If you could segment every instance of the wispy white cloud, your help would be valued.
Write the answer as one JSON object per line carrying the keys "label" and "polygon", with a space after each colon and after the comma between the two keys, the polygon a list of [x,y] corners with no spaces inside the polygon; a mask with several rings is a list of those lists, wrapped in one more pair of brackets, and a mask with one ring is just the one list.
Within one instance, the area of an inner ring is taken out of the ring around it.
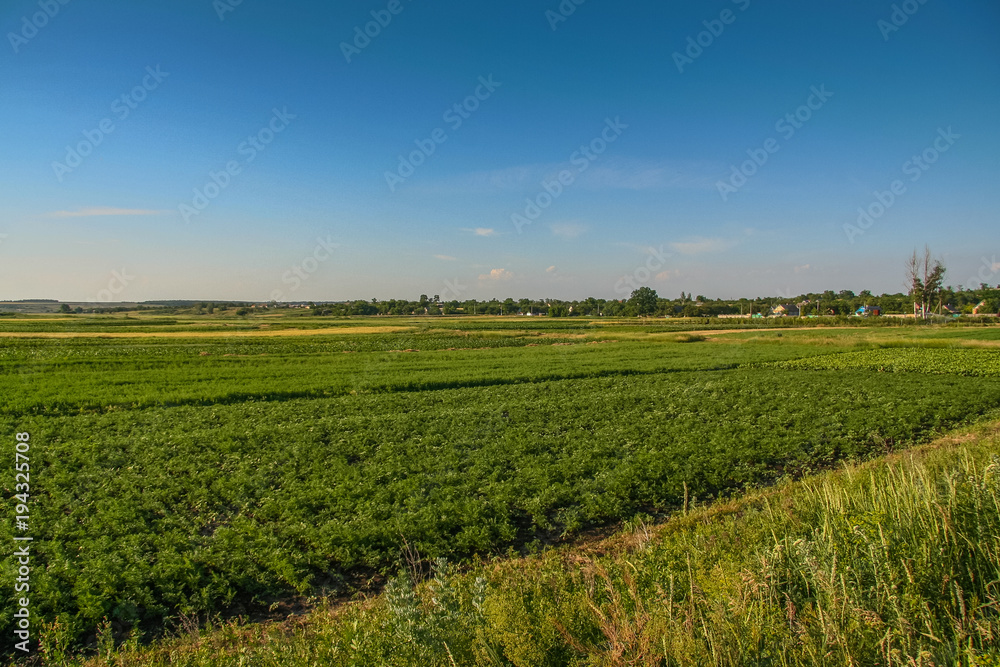
{"label": "wispy white cloud", "polygon": [[73,242],[78,245],[83,245],[106,246],[112,244],[117,244],[122,242],[121,239],[115,238],[109,238],[107,239],[99,239],[95,240],[89,239],[78,239]]}
{"label": "wispy white cloud", "polygon": [[586,231],[586,226],[580,223],[571,221],[550,224],[550,229],[553,235],[561,238],[568,239],[576,238]]}
{"label": "wispy white cloud", "polygon": [[552,273],[556,271],[556,267],[554,264],[553,266],[549,266],[546,270],[547,273]]}
{"label": "wispy white cloud", "polygon": [[671,257],[672,253],[667,252],[665,247],[662,243],[657,247],[652,245],[640,244],[629,242],[614,242],[613,246],[621,247],[644,256],[652,255],[658,257],[664,256]]}
{"label": "wispy white cloud", "polygon": [[693,255],[722,252],[731,248],[736,245],[736,241],[731,239],[717,238],[696,238],[691,240],[683,242],[674,242],[669,245],[677,252],[684,255]]}
{"label": "wispy white cloud", "polygon": [[811,270],[811,264],[805,264],[803,265],[793,267],[793,272],[796,274]]}
{"label": "wispy white cloud", "polygon": [[437,255],[434,255],[435,258],[444,261],[457,261],[457,258],[447,255],[435,254]]}
{"label": "wispy white cloud", "polygon": [[495,229],[489,228],[477,227],[479,228],[462,228],[461,231],[469,233],[472,233],[477,236],[484,237],[492,237],[498,235]]}
{"label": "wispy white cloud", "polygon": [[657,273],[655,276],[655,280],[665,282],[680,276],[680,272],[677,270],[668,270],[670,269]]}
{"label": "wispy white cloud", "polygon": [[429,194],[489,194],[520,193],[529,194],[542,188],[542,182],[558,181],[561,173],[568,172],[573,181],[564,188],[604,191],[613,190],[714,189],[720,165],[702,161],[656,161],[603,157],[581,172],[578,165],[571,162],[520,165],[494,170],[457,175],[434,181],[426,181],[412,186],[410,191],[420,191]]}
{"label": "wispy white cloud", "polygon": [[110,207],[92,207],[88,208],[83,208],[76,211],[58,211],[50,213],[49,217],[61,218],[74,217],[120,216],[139,216],[160,215],[167,211],[139,209],[129,209]]}
{"label": "wispy white cloud", "polygon": [[579,184],[589,189],[602,190],[628,190],[697,189],[713,187],[713,166],[706,162],[650,161],[619,159],[613,159],[606,162],[595,163],[579,177]]}
{"label": "wispy white cloud", "polygon": [[508,190],[521,188],[534,177],[533,167],[524,165],[501,169],[474,173],[466,177],[467,182],[478,189],[493,190]]}
{"label": "wispy white cloud", "polygon": [[479,280],[484,281],[504,281],[512,279],[514,274],[503,268],[492,269],[489,274],[483,274],[479,275]]}

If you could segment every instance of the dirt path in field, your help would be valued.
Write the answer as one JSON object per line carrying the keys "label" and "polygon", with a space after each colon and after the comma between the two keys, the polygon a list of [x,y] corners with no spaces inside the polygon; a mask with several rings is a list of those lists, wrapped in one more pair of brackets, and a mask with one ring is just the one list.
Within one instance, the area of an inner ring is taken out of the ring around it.
{"label": "dirt path in field", "polygon": [[359,326],[357,327],[340,327],[315,329],[252,330],[175,332],[177,331],[150,332],[0,332],[0,338],[44,338],[59,339],[82,338],[208,338],[251,337],[277,337],[387,333],[395,333],[414,330],[416,327],[402,326],[373,327]]}

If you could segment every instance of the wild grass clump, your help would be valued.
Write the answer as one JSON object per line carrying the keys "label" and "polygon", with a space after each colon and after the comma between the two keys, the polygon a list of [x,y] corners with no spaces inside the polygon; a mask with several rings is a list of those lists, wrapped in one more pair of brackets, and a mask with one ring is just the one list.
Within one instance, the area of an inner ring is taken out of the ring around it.
{"label": "wild grass clump", "polygon": [[707,340],[706,336],[692,333],[682,333],[673,337],[673,341],[679,343],[683,343],[702,342]]}
{"label": "wild grass clump", "polygon": [[140,649],[134,642],[86,663],[91,667],[111,665],[263,665],[452,666],[799,665],[983,666],[999,664],[1000,642],[1000,431],[995,425],[885,459],[695,510],[655,528],[635,520],[616,536],[597,545],[551,551],[539,556],[475,565],[461,574],[439,559],[432,578],[417,585],[405,578],[394,580],[378,598],[271,625],[230,625]]}
{"label": "wild grass clump", "polygon": [[[788,369],[840,370],[867,370],[877,372],[902,372],[989,377],[1000,377],[1000,349],[975,349],[954,347],[942,349],[940,345],[921,345],[917,347],[891,347],[884,348],[825,355],[788,361],[776,362],[775,366]],[[925,341],[929,343],[948,343],[948,341]]]}

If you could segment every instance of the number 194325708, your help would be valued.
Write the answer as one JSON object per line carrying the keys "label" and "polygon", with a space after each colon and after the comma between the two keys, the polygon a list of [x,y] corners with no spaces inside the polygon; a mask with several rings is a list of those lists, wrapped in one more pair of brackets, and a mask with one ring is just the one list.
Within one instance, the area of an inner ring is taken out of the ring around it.
{"label": "number 194325708", "polygon": [[15,493],[17,521],[17,525],[26,529],[26,523],[28,519],[28,500],[30,492],[30,461],[28,456],[30,435],[26,433],[17,433],[15,437],[16,441],[15,450]]}

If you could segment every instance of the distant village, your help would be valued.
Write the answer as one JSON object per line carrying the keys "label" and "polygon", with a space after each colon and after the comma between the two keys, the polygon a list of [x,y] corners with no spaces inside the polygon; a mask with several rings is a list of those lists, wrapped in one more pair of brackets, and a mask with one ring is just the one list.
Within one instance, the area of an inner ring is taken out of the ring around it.
{"label": "distant village", "polygon": [[0,315],[22,313],[104,314],[139,311],[151,314],[174,314],[247,316],[291,310],[310,316],[457,316],[588,317],[717,318],[731,319],[851,317],[922,318],[997,317],[1000,306],[1000,285],[993,287],[983,285],[977,289],[944,287],[926,307],[910,296],[902,293],[875,295],[867,291],[856,293],[847,291],[736,299],[711,299],[682,292],[678,298],[663,298],[650,288],[638,288],[630,298],[616,299],[589,298],[578,300],[512,298],[483,300],[442,299],[440,295],[421,294],[418,299],[270,302],[176,300],[136,302],[62,302],[46,299],[0,301]]}

